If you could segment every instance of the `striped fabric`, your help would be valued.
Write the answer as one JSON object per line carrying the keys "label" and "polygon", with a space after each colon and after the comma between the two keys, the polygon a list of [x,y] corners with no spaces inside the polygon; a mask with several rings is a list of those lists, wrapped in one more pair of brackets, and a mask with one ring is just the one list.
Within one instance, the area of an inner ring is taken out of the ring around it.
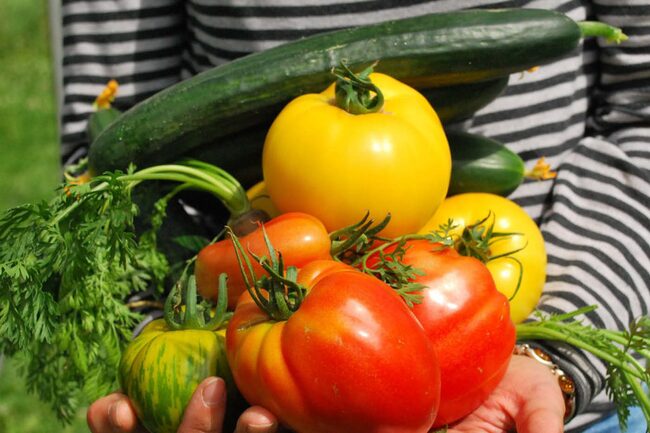
{"label": "striped fabric", "polygon": [[[290,40],[328,30],[426,13],[466,8],[522,7],[556,9],[577,20],[598,19],[622,27],[631,40],[619,46],[609,45],[600,40],[588,40],[575,52],[534,72],[512,76],[507,91],[463,126],[501,141],[520,154],[530,168],[541,155],[559,172],[555,181],[526,182],[511,195],[542,226],[549,254],[548,281],[540,308],[548,312],[566,312],[593,303],[601,306],[587,321],[597,326],[620,329],[639,314],[648,314],[650,275],[650,5],[644,0],[548,0],[526,1],[448,0],[429,1],[415,0],[99,0],[87,1],[63,0],[64,56],[63,60],[64,92],[62,155],[64,161],[78,158],[85,153],[84,130],[93,99],[111,77],[121,83],[116,108],[126,108],[177,81],[250,52],[263,50]],[[579,383],[579,415],[567,427],[577,428],[595,420],[611,408],[603,391],[604,366],[593,358],[562,345],[548,345],[558,361]]]}

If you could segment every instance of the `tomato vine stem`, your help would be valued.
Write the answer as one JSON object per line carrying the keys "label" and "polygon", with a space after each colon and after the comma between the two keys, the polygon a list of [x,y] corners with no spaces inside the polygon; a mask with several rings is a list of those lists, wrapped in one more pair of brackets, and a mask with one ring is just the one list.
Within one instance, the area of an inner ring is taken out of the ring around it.
{"label": "tomato vine stem", "polygon": [[[281,252],[276,251],[267,235],[263,224],[259,227],[263,232],[268,254],[267,256],[259,256],[251,252],[247,254],[238,238],[231,228],[227,226],[227,231],[232,241],[243,278],[249,294],[258,307],[274,320],[281,321],[286,320],[300,307],[307,291],[304,287],[297,283],[297,268],[293,266],[285,267]],[[258,278],[248,254],[263,268],[266,273]]]}
{"label": "tomato vine stem", "polygon": [[384,103],[384,96],[380,89],[370,80],[369,76],[373,71],[375,64],[368,67],[359,73],[355,73],[342,61],[339,66],[334,68],[332,72],[337,78],[335,86],[335,93],[336,103],[338,107],[354,115],[373,113],[380,111]]}
{"label": "tomato vine stem", "polygon": [[227,313],[227,275],[223,272],[219,277],[219,285],[218,296],[214,314],[212,314],[210,306],[206,304],[197,304],[197,288],[195,279],[193,275],[186,277],[184,274],[173,287],[164,304],[164,318],[170,329],[177,330],[187,329],[210,330],[215,330],[220,328],[230,317],[232,313]]}

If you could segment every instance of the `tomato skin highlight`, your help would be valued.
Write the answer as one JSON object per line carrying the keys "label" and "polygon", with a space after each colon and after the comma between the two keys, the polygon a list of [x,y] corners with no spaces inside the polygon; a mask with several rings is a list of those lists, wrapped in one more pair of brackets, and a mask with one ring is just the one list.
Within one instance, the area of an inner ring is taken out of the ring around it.
{"label": "tomato skin highlight", "polygon": [[420,324],[395,292],[381,281],[357,271],[333,267],[318,276],[299,309],[285,321],[272,321],[257,306],[248,294],[242,295],[227,330],[226,345],[228,358],[237,386],[249,403],[262,405],[272,411],[283,423],[299,433],[427,432],[434,420],[439,403],[440,379],[436,355]]}
{"label": "tomato skin highlight", "polygon": [[[315,259],[329,259],[331,245],[328,233],[321,221],[314,217],[304,213],[294,212],[277,216],[264,224],[264,230],[276,249],[281,252],[286,265],[299,267]],[[208,299],[216,299],[218,292],[218,276],[224,272],[228,274],[228,304],[230,308],[234,308],[238,297],[247,289],[242,276],[239,263],[231,239],[227,238],[204,247],[198,254],[195,266],[195,274],[198,290],[201,296]],[[245,250],[260,256],[268,255],[263,229],[259,228],[239,239]],[[261,275],[263,271],[257,262],[251,257],[251,261],[257,274]]]}
{"label": "tomato skin highlight", "polygon": [[439,118],[426,99],[414,89],[386,75],[376,73],[369,76],[372,82],[378,86],[384,95],[384,107],[377,113],[353,115],[335,105],[334,84],[319,94],[305,94],[291,101],[274,120],[264,143],[262,162],[265,185],[274,205],[280,212],[301,211],[314,215],[321,219],[330,232],[358,222],[368,211],[371,218],[380,221],[390,212],[392,219],[384,234],[389,237],[415,232],[428,220],[445,197],[451,176],[451,153]]}
{"label": "tomato skin highlight", "polygon": [[492,217],[484,225],[494,222],[494,232],[517,232],[513,236],[501,238],[490,247],[491,257],[519,250],[510,256],[520,261],[523,269],[522,279],[518,291],[517,284],[520,274],[520,268],[512,258],[504,257],[488,261],[487,266],[494,279],[497,289],[510,299],[510,314],[514,323],[521,323],[528,317],[538,304],[546,281],[547,256],[543,236],[538,226],[522,207],[513,201],[495,194],[485,193],[464,193],[446,199],[431,219],[418,232],[427,233],[437,229],[451,218],[458,227],[451,232],[457,235],[461,233],[463,228],[487,217],[491,211]]}
{"label": "tomato skin highlight", "polygon": [[[405,249],[401,262],[423,272],[412,280],[425,286],[418,293],[422,295],[420,303],[413,305],[412,311],[425,330],[437,353],[441,372],[441,401],[434,427],[441,427],[456,421],[469,414],[483,402],[497,385],[505,373],[515,345],[515,327],[510,319],[508,302],[504,295],[497,291],[490,273],[483,263],[476,259],[459,255],[453,248],[445,247],[426,240],[411,240],[406,242]],[[370,268],[377,267],[377,256],[371,256],[367,263]],[[385,250],[389,254],[395,247],[390,247]]]}

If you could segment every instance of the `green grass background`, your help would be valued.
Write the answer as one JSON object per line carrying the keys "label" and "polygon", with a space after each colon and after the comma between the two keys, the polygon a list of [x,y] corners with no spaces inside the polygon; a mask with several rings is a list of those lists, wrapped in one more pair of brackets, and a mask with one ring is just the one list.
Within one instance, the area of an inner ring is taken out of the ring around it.
{"label": "green grass background", "polygon": [[[49,37],[47,0],[0,0],[0,211],[17,205],[51,198],[60,178],[59,151],[54,83]],[[62,427],[46,404],[27,392],[17,361],[5,359],[0,370],[0,433],[27,433],[58,432],[65,433],[88,432],[85,421],[85,410],[80,411],[73,425]]]}

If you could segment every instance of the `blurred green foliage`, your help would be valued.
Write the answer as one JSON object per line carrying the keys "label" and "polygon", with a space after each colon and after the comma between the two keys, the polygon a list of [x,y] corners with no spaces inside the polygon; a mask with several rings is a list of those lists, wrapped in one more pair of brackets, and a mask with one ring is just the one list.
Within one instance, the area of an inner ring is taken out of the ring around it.
{"label": "blurred green foliage", "polygon": [[47,0],[1,0],[0,5],[0,103],[0,190],[0,209],[51,197],[58,184],[60,176],[56,105],[49,38]]}
{"label": "blurred green foliage", "polygon": [[[0,211],[13,206],[51,198],[59,183],[60,176],[58,134],[53,72],[49,38],[47,0],[0,0],[0,192]],[[85,412],[80,412],[72,425],[63,427],[46,404],[40,401],[38,397],[27,392],[23,376],[19,374],[19,365],[16,359],[4,359],[0,368],[0,433],[37,433],[46,432],[75,433],[88,432],[85,421]]]}

